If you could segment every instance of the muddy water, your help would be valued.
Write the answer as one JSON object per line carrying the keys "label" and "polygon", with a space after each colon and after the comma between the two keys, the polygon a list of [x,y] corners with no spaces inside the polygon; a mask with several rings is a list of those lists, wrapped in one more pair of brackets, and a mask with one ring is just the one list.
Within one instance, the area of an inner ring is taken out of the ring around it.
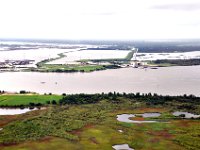
{"label": "muddy water", "polygon": [[32,91],[40,93],[49,93],[49,92],[57,94],[68,93],[88,93],[113,92],[113,91],[120,92],[137,92],[146,93],[150,92],[155,93],[166,95],[173,95],[192,94],[200,96],[200,66],[188,66],[186,67],[165,67],[157,69],[141,69],[127,68],[112,70],[98,71],[90,73],[53,73],[19,72],[12,72],[0,73],[0,90],[2,90],[18,92],[22,90]]}

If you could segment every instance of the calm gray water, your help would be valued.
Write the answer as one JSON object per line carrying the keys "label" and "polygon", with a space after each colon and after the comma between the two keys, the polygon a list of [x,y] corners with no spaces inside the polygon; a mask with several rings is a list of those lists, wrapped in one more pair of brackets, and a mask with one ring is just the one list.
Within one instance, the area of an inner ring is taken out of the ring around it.
{"label": "calm gray water", "polygon": [[0,90],[13,91],[18,91],[23,90],[32,91],[40,93],[47,93],[51,92],[56,94],[67,93],[87,93],[112,92],[114,91],[119,92],[137,92],[146,93],[150,92],[155,93],[166,95],[173,95],[192,94],[200,96],[200,66],[188,66],[186,67],[168,67],[156,69],[141,69],[127,68],[112,70],[108,70],[89,73],[50,73],[16,72],[12,72],[0,73]]}
{"label": "calm gray water", "polygon": [[113,149],[118,150],[135,150],[131,148],[130,148],[128,144],[119,144],[121,145],[116,145],[112,146]]}
{"label": "calm gray water", "polygon": [[3,115],[16,115],[25,113],[30,111],[37,110],[36,108],[32,109],[27,108],[21,109],[17,108],[17,109],[12,108],[14,109],[2,108],[0,108],[0,116]]}
{"label": "calm gray water", "polygon": [[179,116],[183,114],[184,115],[186,116],[183,118],[199,118],[200,116],[200,115],[196,115],[191,113],[185,112],[181,112],[177,111],[172,114],[175,116]]}
{"label": "calm gray water", "polygon": [[146,113],[142,114],[123,114],[117,115],[117,120],[121,122],[132,123],[154,123],[158,121],[142,121],[133,120],[129,119],[132,117],[136,117],[136,115],[140,115],[145,118],[158,117],[162,114],[159,113]]}

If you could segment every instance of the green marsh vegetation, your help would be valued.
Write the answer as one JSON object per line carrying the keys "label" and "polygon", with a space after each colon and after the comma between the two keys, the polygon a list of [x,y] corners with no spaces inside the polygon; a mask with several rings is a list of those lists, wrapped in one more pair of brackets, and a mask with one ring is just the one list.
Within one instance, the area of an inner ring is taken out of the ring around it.
{"label": "green marsh vegetation", "polygon": [[[62,95],[54,104],[45,102],[41,105],[47,109],[34,111],[25,114],[13,116],[0,116],[0,122],[4,122],[0,127],[4,129],[0,131],[0,149],[47,149],[51,148],[62,149],[112,149],[112,145],[128,143],[131,148],[143,150],[148,149],[157,149],[157,150],[169,148],[173,150],[188,149],[196,150],[200,148],[200,137],[200,119],[185,119],[173,116],[172,112],[179,110],[198,114],[200,111],[200,98],[192,95],[174,96],[162,96],[155,94],[134,94],[132,93],[128,94],[124,93],[122,94],[113,92],[115,93],[89,94]],[[157,123],[140,124],[126,123],[117,121],[115,117],[119,114],[143,113],[146,112],[157,112],[161,113],[161,116],[157,118],[143,118],[146,120],[157,120]],[[28,95],[20,95],[24,97]],[[41,95],[45,97],[49,95]],[[5,122],[9,118],[9,122]],[[117,130],[122,130],[122,133]]]}

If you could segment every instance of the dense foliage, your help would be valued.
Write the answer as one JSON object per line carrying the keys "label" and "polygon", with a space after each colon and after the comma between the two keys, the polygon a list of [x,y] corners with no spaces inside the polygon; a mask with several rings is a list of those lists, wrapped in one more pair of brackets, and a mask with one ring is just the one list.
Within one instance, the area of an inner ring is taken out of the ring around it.
{"label": "dense foliage", "polygon": [[177,60],[156,60],[152,62],[156,64],[158,65],[167,64],[168,64],[180,66],[187,66],[196,65],[200,65],[200,59],[181,59]]}
{"label": "dense foliage", "polygon": [[[60,107],[58,106],[49,108],[48,110],[43,110],[44,112],[40,115],[29,118],[22,121],[18,121],[10,124],[4,128],[0,134],[0,143],[6,144],[9,143],[16,143],[27,140],[35,140],[45,136],[52,136],[64,138],[71,140],[78,140],[77,136],[70,133],[71,131],[79,129],[83,127],[88,124],[99,124],[103,121],[105,121],[107,114],[105,113],[112,111],[120,106],[115,105],[111,105],[107,103],[100,103],[95,105],[73,106],[64,106]],[[15,137],[12,136],[15,135]]]}
{"label": "dense foliage", "polygon": [[63,105],[66,104],[87,104],[100,102],[101,100],[105,100],[105,99],[111,102],[118,103],[120,99],[125,99],[129,100],[133,102],[144,102],[149,106],[161,105],[164,106],[164,105],[176,107],[178,109],[182,109],[182,110],[186,109],[192,111],[190,112],[198,111],[198,109],[200,106],[200,97],[197,97],[193,95],[186,95],[186,94],[182,96],[162,96],[162,95],[147,93],[149,94],[131,93],[127,93],[129,94],[123,93],[118,93],[114,92],[114,93],[111,92],[106,94],[105,93],[99,94],[83,94],[67,95],[62,98],[59,102],[59,104]]}

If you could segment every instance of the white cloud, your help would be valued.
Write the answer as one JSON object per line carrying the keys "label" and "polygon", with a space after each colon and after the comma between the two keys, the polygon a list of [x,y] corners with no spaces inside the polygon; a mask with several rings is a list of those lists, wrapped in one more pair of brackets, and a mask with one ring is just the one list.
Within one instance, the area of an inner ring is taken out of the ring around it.
{"label": "white cloud", "polygon": [[[196,4],[200,3],[196,0],[139,0],[0,0],[0,38],[50,38],[73,39],[126,39],[149,38],[200,38],[200,20],[199,16],[200,12]],[[190,10],[195,7],[195,12]],[[181,11],[177,9],[177,7],[181,8]]]}

